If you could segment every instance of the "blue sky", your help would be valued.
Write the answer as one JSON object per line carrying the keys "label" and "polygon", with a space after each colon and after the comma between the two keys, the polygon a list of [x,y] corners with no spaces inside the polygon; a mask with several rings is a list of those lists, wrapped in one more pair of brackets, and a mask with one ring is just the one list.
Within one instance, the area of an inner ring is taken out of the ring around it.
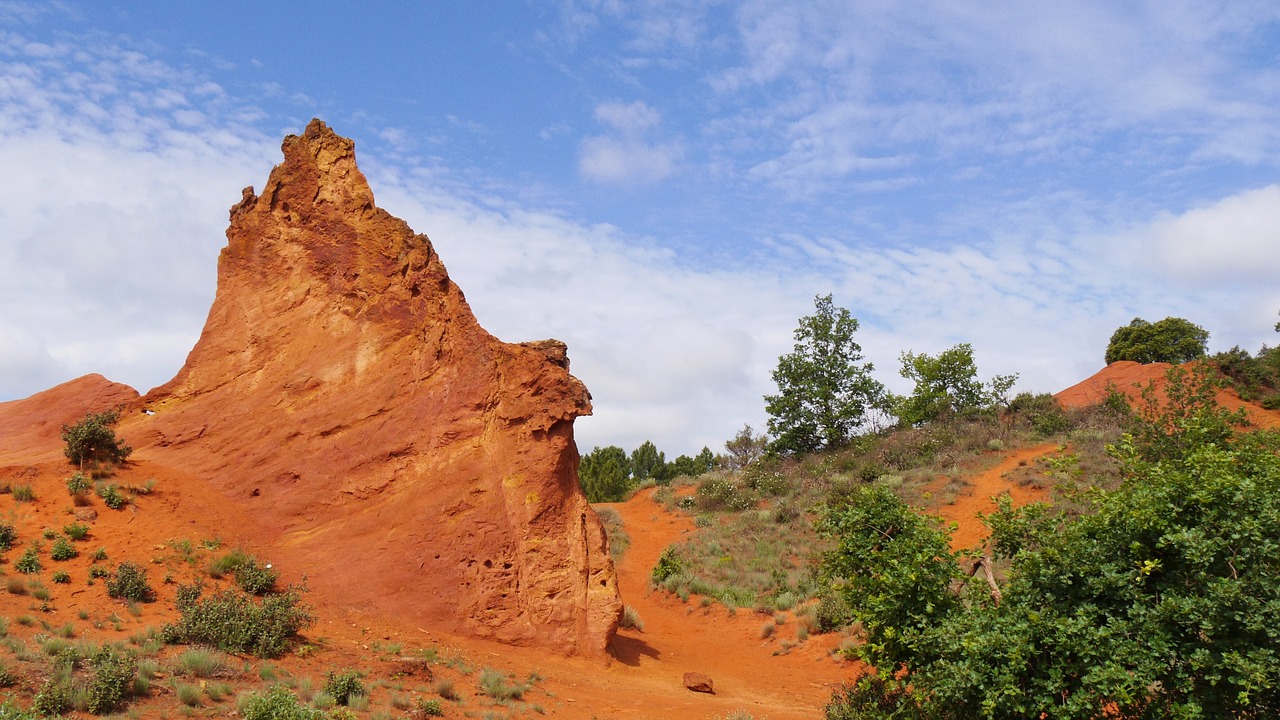
{"label": "blue sky", "polygon": [[671,455],[720,445],[745,422],[762,428],[770,372],[815,295],[829,292],[863,322],[858,338],[882,381],[901,391],[897,355],[972,342],[983,375],[1018,372],[1020,390],[1057,391],[1098,370],[1109,333],[1134,317],[1184,316],[1211,330],[1211,351],[1272,343],[1280,293],[1280,7],[1271,2],[1075,2],[1047,6],[1016,2],[660,2],[186,3],[0,2],[0,361],[0,399],[17,398],[93,370],[145,390],[172,377],[197,337],[212,298],[227,209],[279,159],[279,140],[317,116],[351,138],[380,205],[430,236],[485,327],[508,342],[555,336],[568,342],[574,370],[592,390],[597,415],[578,422],[579,445],[656,443]]}

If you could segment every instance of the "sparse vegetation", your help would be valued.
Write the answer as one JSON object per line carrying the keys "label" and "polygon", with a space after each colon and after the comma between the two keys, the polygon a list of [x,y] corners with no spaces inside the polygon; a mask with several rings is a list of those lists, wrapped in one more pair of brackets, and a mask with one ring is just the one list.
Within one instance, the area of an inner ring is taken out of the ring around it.
{"label": "sparse vegetation", "polygon": [[356,695],[366,695],[365,688],[362,682],[360,672],[351,669],[338,672],[328,672],[324,686],[324,690],[338,705],[348,705],[350,699]]}

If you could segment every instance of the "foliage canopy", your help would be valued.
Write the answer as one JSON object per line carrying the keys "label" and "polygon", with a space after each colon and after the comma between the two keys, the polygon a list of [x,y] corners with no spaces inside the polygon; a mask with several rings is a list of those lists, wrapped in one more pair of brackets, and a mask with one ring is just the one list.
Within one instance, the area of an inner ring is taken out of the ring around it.
{"label": "foliage canopy", "polygon": [[832,295],[815,297],[815,314],[801,318],[794,334],[795,344],[792,352],[780,357],[772,377],[778,388],[778,394],[765,396],[769,435],[774,436],[773,449],[783,454],[798,454],[845,446],[870,412],[884,406],[885,388],[871,376],[872,363],[862,363],[861,347],[852,338],[860,325],[847,309],[834,307]]}
{"label": "foliage canopy", "polygon": [[1118,328],[1113,334],[1106,349],[1105,360],[1107,364],[1124,360],[1146,364],[1160,362],[1179,364],[1206,356],[1209,334],[1207,330],[1182,318],[1169,317],[1153,323],[1140,318],[1134,318],[1129,325]]}
{"label": "foliage canopy", "polygon": [[1217,408],[1205,375],[1174,368],[1165,387],[1170,401],[1159,410],[1138,407],[1135,426],[1114,449],[1127,477],[1116,490],[1089,493],[1090,513],[1070,517],[1039,504],[1013,510],[1007,500],[987,522],[993,530],[990,552],[1012,560],[999,600],[982,588],[953,584],[958,565],[938,527],[914,515],[893,496],[871,488],[827,512],[823,526],[839,543],[823,564],[823,572],[862,622],[869,640],[860,652],[880,673],[838,693],[827,708],[827,718],[1161,718],[1276,717],[1280,712],[1280,436],[1270,432],[1236,433],[1234,415]]}
{"label": "foliage canopy", "polygon": [[910,396],[894,398],[894,408],[901,421],[908,425],[920,425],[946,415],[967,415],[988,409],[1003,401],[1007,392],[1017,380],[1017,375],[1000,375],[987,382],[980,382],[971,344],[961,343],[935,356],[907,351],[901,354],[901,376],[915,383],[914,391]]}

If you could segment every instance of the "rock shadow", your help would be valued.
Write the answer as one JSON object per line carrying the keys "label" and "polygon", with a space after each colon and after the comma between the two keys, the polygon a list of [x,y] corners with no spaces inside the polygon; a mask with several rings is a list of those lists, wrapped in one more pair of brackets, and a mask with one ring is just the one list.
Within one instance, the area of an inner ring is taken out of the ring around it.
{"label": "rock shadow", "polygon": [[609,645],[609,652],[616,659],[628,666],[635,667],[639,665],[641,656],[646,656],[656,660],[660,659],[660,652],[642,639],[624,636],[619,634],[614,636]]}

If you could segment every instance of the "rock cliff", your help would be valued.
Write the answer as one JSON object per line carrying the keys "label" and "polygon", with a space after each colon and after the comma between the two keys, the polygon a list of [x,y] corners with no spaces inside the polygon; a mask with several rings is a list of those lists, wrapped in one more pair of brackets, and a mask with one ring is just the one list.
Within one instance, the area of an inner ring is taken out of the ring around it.
{"label": "rock cliff", "polygon": [[557,340],[509,345],[483,330],[428,240],[376,205],[369,185],[355,163],[354,144],[314,119],[302,135],[284,139],[284,161],[275,167],[260,195],[248,188],[230,213],[227,245],[219,258],[217,294],[201,336],[177,376],[139,401],[152,414],[132,421],[130,440],[148,456],[206,477],[268,529],[283,556],[306,564],[312,587],[350,602],[469,634],[587,654],[601,652],[617,628],[621,605],[602,527],[577,486],[573,419],[591,411],[587,389],[570,374],[565,346]]}

